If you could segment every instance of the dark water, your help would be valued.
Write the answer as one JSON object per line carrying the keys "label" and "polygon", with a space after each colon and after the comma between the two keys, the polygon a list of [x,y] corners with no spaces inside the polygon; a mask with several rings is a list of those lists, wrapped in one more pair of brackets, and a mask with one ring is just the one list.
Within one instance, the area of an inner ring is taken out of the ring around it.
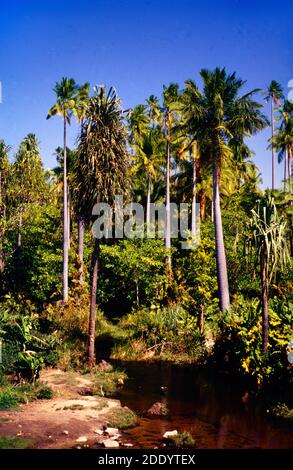
{"label": "dark water", "polygon": [[[293,448],[293,428],[278,425],[270,420],[266,412],[257,406],[250,391],[236,379],[224,374],[200,370],[193,367],[185,367],[163,364],[123,363],[123,367],[126,371],[129,377],[119,397],[122,403],[137,412],[140,417],[138,426],[125,432],[125,440],[133,443],[135,447],[150,448],[160,445],[160,441],[164,432],[176,429],[180,432],[185,430],[191,433],[198,448]],[[170,413],[168,418],[151,419],[141,416],[155,401],[162,401],[166,403]],[[166,393],[162,395],[161,386],[167,387]]]}

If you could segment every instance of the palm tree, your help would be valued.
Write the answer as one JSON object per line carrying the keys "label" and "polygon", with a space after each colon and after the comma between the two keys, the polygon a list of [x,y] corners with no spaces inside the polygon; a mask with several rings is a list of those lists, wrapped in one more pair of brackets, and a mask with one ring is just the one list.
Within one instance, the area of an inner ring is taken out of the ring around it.
{"label": "palm tree", "polygon": [[150,230],[150,213],[152,180],[156,177],[160,169],[160,165],[162,164],[164,152],[164,144],[160,130],[158,127],[145,130],[141,137],[137,138],[133,146],[134,150],[133,160],[134,160],[133,172],[142,172],[147,175],[147,193],[146,216],[146,222],[147,230]]}
{"label": "palm tree", "polygon": [[[274,142],[275,126],[274,111],[275,113],[275,105],[280,105],[280,101],[283,96],[283,90],[281,85],[276,81],[272,80],[266,91],[267,95],[265,99],[271,103],[271,136],[272,142]],[[276,189],[275,188],[275,159],[274,144],[271,148],[272,154],[272,190]]]}
{"label": "palm tree", "polygon": [[[75,170],[75,184],[76,198],[79,203],[79,210],[84,216],[84,220],[90,224],[92,217],[92,211],[95,204],[99,201],[111,202],[116,194],[123,194],[129,185],[127,177],[129,157],[127,151],[127,134],[123,122],[123,114],[118,97],[112,87],[106,94],[106,88],[95,89],[95,95],[89,99],[82,125],[77,154]],[[95,365],[95,325],[96,319],[98,268],[100,240],[95,237],[91,267],[91,292],[87,355],[89,367]]]}
{"label": "palm tree", "polygon": [[67,176],[67,124],[70,125],[72,115],[75,115],[79,119],[81,114],[84,109],[84,104],[89,87],[88,82],[81,87],[79,87],[72,78],[62,78],[61,82],[57,82],[54,88],[57,100],[54,106],[50,108],[47,117],[47,119],[59,114],[63,120],[63,303],[66,304],[68,300],[68,259],[69,241],[68,218],[68,199]]}
{"label": "palm tree", "polygon": [[171,165],[171,156],[172,134],[172,129],[175,124],[176,117],[172,107],[177,104],[179,100],[178,84],[172,83],[168,86],[163,86],[163,106],[162,110],[163,118],[163,128],[166,145],[166,211],[165,234],[165,247],[167,251],[167,255],[166,260],[168,273],[171,274],[171,223],[170,200],[170,187]]}
{"label": "palm tree", "polygon": [[283,107],[281,110],[281,122],[280,126],[277,131],[272,145],[279,151],[278,155],[278,159],[279,163],[284,161],[284,191],[286,190],[288,182],[288,189],[290,192],[290,180],[292,176],[293,148],[293,105],[290,101],[285,100]]}
{"label": "palm tree", "polygon": [[223,170],[229,165],[233,158],[233,142],[237,140],[243,142],[244,138],[264,128],[268,122],[264,115],[260,111],[261,105],[253,100],[253,95],[259,90],[254,90],[242,96],[238,96],[245,82],[237,77],[235,73],[227,74],[225,69],[217,68],[212,71],[203,68],[200,73],[204,86],[203,91],[196,101],[196,106],[187,113],[187,119],[189,123],[189,132],[197,142],[201,160],[207,169],[211,168],[213,176],[213,219],[215,234],[218,291],[221,311],[225,312],[229,309],[230,303],[228,277],[223,232],[219,189]]}
{"label": "palm tree", "polygon": [[261,285],[262,295],[262,327],[263,349],[265,352],[268,347],[269,315],[268,314],[268,293],[269,285],[277,269],[281,268],[285,265],[289,258],[287,242],[285,234],[286,227],[286,223],[283,218],[278,215],[275,203],[273,198],[270,196],[259,202],[256,211],[252,209],[252,215],[250,223],[251,233],[251,243],[256,247],[256,258],[260,268]]}

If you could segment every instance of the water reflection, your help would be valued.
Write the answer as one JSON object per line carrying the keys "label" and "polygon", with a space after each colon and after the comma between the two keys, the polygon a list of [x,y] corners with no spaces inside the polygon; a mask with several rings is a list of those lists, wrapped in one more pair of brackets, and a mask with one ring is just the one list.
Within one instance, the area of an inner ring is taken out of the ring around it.
{"label": "water reflection", "polygon": [[[209,371],[200,371],[192,367],[183,367],[159,364],[127,363],[123,365],[129,375],[129,379],[119,397],[124,405],[128,406],[141,415],[157,401],[165,402],[170,412],[170,416],[166,418],[152,419],[141,417],[139,426],[126,432],[126,437],[135,443],[136,447],[151,448],[158,445],[165,431],[176,429],[180,431],[186,430],[192,434],[198,448],[293,448],[293,430],[285,429],[269,421],[268,416],[257,408],[248,390],[234,378],[224,374],[219,374]],[[160,387],[167,387],[163,395]]]}

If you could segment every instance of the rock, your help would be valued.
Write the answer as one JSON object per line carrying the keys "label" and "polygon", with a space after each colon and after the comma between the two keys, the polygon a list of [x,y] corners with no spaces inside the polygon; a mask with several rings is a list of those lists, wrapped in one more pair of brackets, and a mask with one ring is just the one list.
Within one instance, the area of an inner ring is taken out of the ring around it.
{"label": "rock", "polygon": [[172,430],[174,431],[166,431],[163,436],[163,438],[167,438],[171,437],[176,436],[178,435],[178,431],[176,430]]}
{"label": "rock", "polygon": [[93,431],[95,434],[102,435],[104,434],[104,431],[100,429],[96,429]]}
{"label": "rock", "polygon": [[107,439],[103,442],[103,446],[106,448],[117,448],[119,447],[119,443],[116,441],[111,439]]}
{"label": "rock", "polygon": [[119,434],[119,430],[120,429],[116,428],[107,427],[105,430],[105,434],[106,432],[109,436],[113,436]]}
{"label": "rock", "polygon": [[161,416],[165,416],[169,413],[165,404],[161,402],[156,402],[146,411],[147,416],[152,417]]}
{"label": "rock", "polygon": [[70,433],[66,430],[65,430],[63,431],[62,432],[63,435],[67,435]]}
{"label": "rock", "polygon": [[102,360],[97,366],[98,369],[102,372],[109,372],[113,370],[113,366],[106,361],[104,360]]}
{"label": "rock", "polygon": [[123,443],[123,446],[128,448],[133,447],[133,444],[131,443]]}
{"label": "rock", "polygon": [[93,388],[89,387],[77,387],[76,390],[77,393],[82,396],[92,396],[94,395]]}
{"label": "rock", "polygon": [[88,440],[86,436],[81,436],[75,440],[77,441],[75,442],[84,443],[82,442],[87,442],[87,440]]}

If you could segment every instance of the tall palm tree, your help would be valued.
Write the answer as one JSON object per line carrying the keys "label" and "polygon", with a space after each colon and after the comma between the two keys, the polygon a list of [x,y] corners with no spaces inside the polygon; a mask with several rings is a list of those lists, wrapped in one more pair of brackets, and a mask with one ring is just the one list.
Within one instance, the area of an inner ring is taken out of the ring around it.
{"label": "tall palm tree", "polygon": [[150,213],[152,180],[156,177],[160,169],[160,165],[163,163],[164,148],[164,142],[159,128],[157,127],[145,130],[141,137],[137,139],[134,144],[134,153],[133,157],[134,163],[133,170],[136,172],[142,172],[147,175],[147,193],[146,216],[147,231],[150,227]]}
{"label": "tall palm tree", "polygon": [[[281,98],[283,97],[283,90],[281,85],[276,81],[272,80],[268,87],[266,91],[267,95],[265,99],[270,102],[271,106],[271,138],[272,142],[274,141],[275,129],[275,117],[274,119],[275,107],[276,105],[280,105]],[[275,157],[274,144],[271,148],[272,154],[272,190],[276,189],[275,188]]]}
{"label": "tall palm tree", "polygon": [[172,83],[168,86],[163,86],[163,106],[162,110],[163,118],[163,128],[166,145],[166,210],[165,233],[165,247],[167,251],[167,256],[166,258],[168,271],[171,275],[171,222],[170,199],[170,188],[171,166],[171,156],[172,134],[172,129],[175,125],[176,117],[174,111],[174,104],[178,103],[179,99],[179,95],[178,84]]}
{"label": "tall palm tree", "polygon": [[262,201],[258,201],[258,206],[256,210],[252,210],[252,215],[250,223],[251,231],[251,241],[256,249],[257,262],[259,262],[260,270],[262,297],[262,327],[263,349],[265,352],[268,347],[269,315],[268,308],[268,299],[269,285],[277,269],[283,267],[289,259],[288,246],[285,233],[286,227],[286,223],[284,219],[278,215],[274,199],[269,196]]}
{"label": "tall palm tree", "polygon": [[278,155],[278,159],[279,163],[284,161],[284,191],[288,187],[289,192],[291,188],[290,181],[292,176],[293,150],[293,105],[290,101],[285,100],[283,107],[281,110],[281,123],[277,131],[272,145],[279,151]]}
{"label": "tall palm tree", "polygon": [[[79,203],[79,211],[84,214],[84,218],[89,224],[92,219],[92,211],[95,204],[99,201],[112,201],[116,194],[124,194],[129,184],[127,177],[129,157],[127,151],[127,134],[123,122],[123,114],[118,97],[112,87],[106,94],[106,88],[95,89],[95,95],[89,99],[82,125],[77,154],[75,173],[75,189]],[[96,237],[92,254],[91,275],[91,294],[87,354],[89,367],[95,365],[95,330],[97,297],[98,268],[100,240]]]}
{"label": "tall palm tree", "polygon": [[73,78],[62,78],[61,82],[57,82],[54,88],[57,100],[54,106],[50,108],[47,117],[47,119],[59,114],[63,120],[63,303],[66,304],[68,300],[68,261],[69,241],[68,218],[68,199],[67,176],[67,124],[70,125],[72,114],[79,118],[82,110],[84,109],[84,103],[89,87],[88,83],[87,83],[80,87],[76,83]]}
{"label": "tall palm tree", "polygon": [[224,242],[220,200],[220,184],[223,170],[228,166],[233,158],[233,140],[243,141],[245,137],[251,135],[265,127],[268,123],[267,119],[260,112],[261,105],[253,100],[253,95],[259,90],[254,90],[241,96],[240,92],[245,82],[236,77],[235,73],[227,74],[225,69],[217,68],[212,71],[203,68],[200,73],[204,85],[202,94],[196,101],[196,107],[186,115],[189,122],[189,131],[197,140],[201,161],[205,161],[205,168],[212,168],[213,180],[213,218],[215,234],[218,291],[221,311],[224,312],[228,310],[230,305],[229,286]]}

